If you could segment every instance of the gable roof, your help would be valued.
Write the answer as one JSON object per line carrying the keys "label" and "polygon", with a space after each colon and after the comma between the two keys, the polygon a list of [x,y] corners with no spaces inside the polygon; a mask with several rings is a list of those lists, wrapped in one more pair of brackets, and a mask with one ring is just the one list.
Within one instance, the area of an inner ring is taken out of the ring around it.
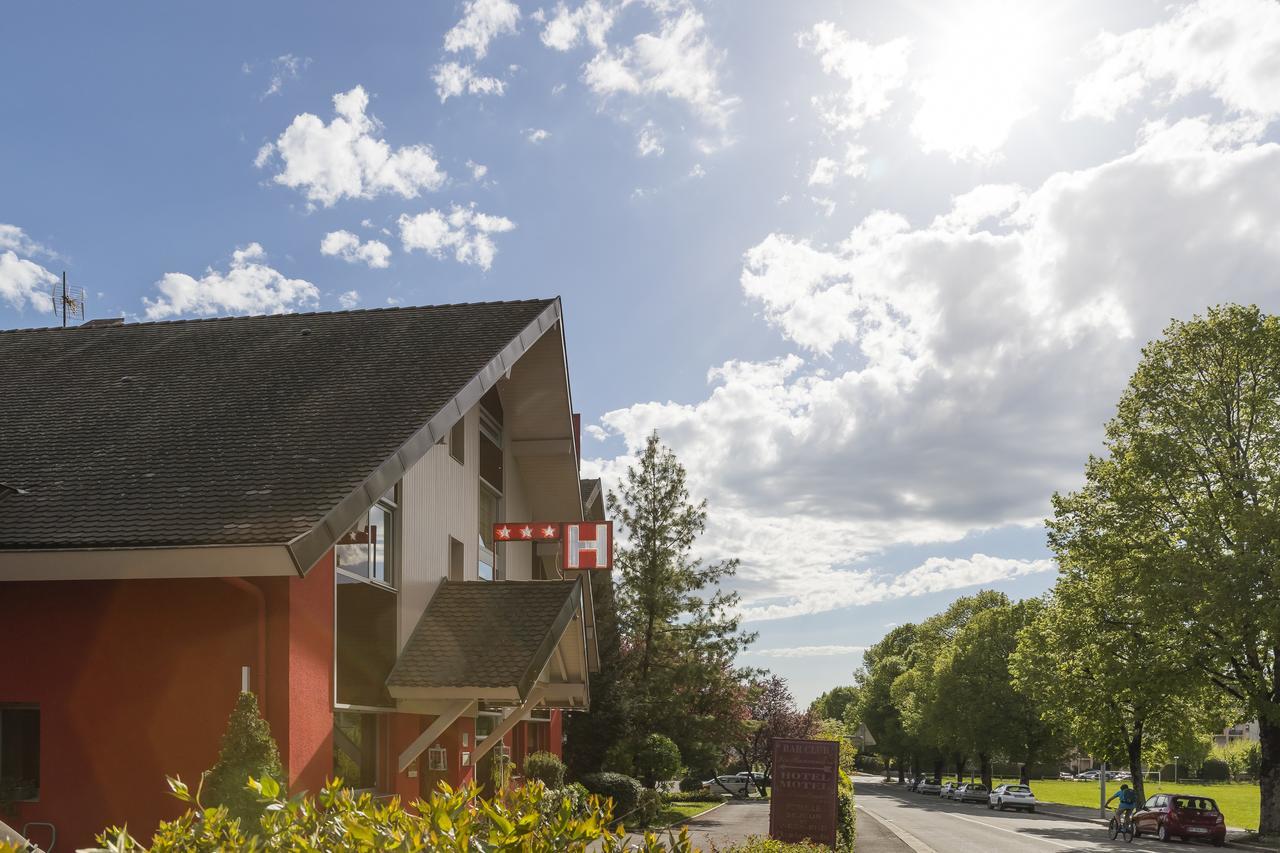
{"label": "gable roof", "polygon": [[553,653],[561,636],[582,606],[580,579],[555,581],[441,582],[431,599],[386,681],[394,696],[397,688],[513,688],[524,700]]}
{"label": "gable roof", "polygon": [[0,550],[283,544],[300,572],[307,570],[380,494],[393,485],[538,338],[561,319],[559,300],[541,300],[128,324],[103,328],[35,329],[0,332],[0,479],[24,492],[0,501]]}

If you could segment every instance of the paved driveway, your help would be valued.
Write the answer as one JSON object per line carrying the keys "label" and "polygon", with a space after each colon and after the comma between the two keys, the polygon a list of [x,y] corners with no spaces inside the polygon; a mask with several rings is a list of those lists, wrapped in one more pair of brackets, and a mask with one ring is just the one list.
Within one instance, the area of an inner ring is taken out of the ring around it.
{"label": "paved driveway", "polygon": [[[750,835],[768,836],[769,801],[756,800],[731,800],[683,824],[688,830],[690,839],[696,849],[708,853],[725,848],[746,840]],[[632,834],[628,838],[629,842],[640,840],[641,836]],[[599,844],[592,844],[592,850],[599,849]],[[665,838],[669,831],[664,831],[660,834]]]}

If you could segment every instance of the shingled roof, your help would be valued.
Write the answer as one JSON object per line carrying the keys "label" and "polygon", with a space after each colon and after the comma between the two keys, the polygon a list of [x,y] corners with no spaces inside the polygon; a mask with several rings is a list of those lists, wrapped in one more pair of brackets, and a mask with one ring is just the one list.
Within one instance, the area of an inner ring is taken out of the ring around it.
{"label": "shingled roof", "polygon": [[346,529],[332,529],[366,506],[434,443],[476,398],[561,316],[558,299],[128,324],[102,328],[32,329],[0,332],[0,481],[10,486],[0,504],[0,550],[207,545],[286,544],[303,571]]}
{"label": "shingled roof", "polygon": [[581,603],[580,579],[560,581],[442,582],[434,594],[387,680],[388,688],[513,688],[525,699]]}

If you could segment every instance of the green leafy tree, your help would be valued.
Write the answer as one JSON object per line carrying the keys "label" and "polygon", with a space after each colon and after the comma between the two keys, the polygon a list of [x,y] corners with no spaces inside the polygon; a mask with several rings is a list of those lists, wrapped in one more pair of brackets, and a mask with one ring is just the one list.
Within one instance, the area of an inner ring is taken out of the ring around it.
{"label": "green leafy tree", "polygon": [[683,770],[680,751],[674,741],[662,734],[650,734],[642,740],[635,754],[634,762],[640,779],[648,788],[654,788],[657,782],[677,778]]}
{"label": "green leafy tree", "polygon": [[772,773],[773,741],[778,738],[806,738],[812,733],[813,727],[811,714],[798,708],[785,679],[765,669],[748,671],[744,680],[747,715],[740,739],[733,746],[734,757],[745,770],[760,770],[767,776]]}
{"label": "green leafy tree", "polygon": [[809,711],[815,719],[844,720],[846,709],[857,704],[858,694],[858,688],[853,685],[836,687],[823,693],[812,702]]}
{"label": "green leafy tree", "polygon": [[207,799],[210,804],[225,806],[233,818],[240,818],[247,825],[256,820],[262,809],[258,796],[246,786],[250,778],[270,779],[281,785],[285,779],[277,745],[272,736],[267,722],[260,715],[256,696],[251,692],[240,692],[221,741],[218,761],[209,772],[206,782]]}
{"label": "green leafy tree", "polygon": [[755,635],[742,632],[736,610],[738,595],[720,586],[736,572],[737,559],[708,564],[691,556],[699,536],[706,530],[707,502],[691,503],[683,466],[654,433],[617,488],[608,494],[608,505],[620,535],[615,559],[618,611],[624,682],[631,698],[630,731],[663,734],[673,739],[691,770],[710,773],[738,733],[743,721],[743,698],[734,661],[737,653],[754,640]]}
{"label": "green leafy tree", "polygon": [[1126,553],[1135,609],[1145,621],[1164,624],[1176,649],[1210,681],[1260,721],[1260,832],[1280,833],[1280,595],[1280,388],[1280,320],[1253,307],[1222,306],[1187,322],[1172,322],[1162,338],[1148,345],[1107,429],[1106,456],[1089,460],[1084,488],[1056,499],[1050,540],[1057,552],[1086,567],[1097,564],[1088,555]]}
{"label": "green leafy tree", "polygon": [[893,696],[893,686],[908,670],[918,628],[913,623],[896,627],[864,653],[863,664],[855,676],[859,690],[857,704],[847,707],[845,714],[846,723],[855,726],[862,723],[875,739],[874,751],[888,759],[909,757],[915,765],[924,757],[934,758],[932,751],[908,731],[901,711]]}

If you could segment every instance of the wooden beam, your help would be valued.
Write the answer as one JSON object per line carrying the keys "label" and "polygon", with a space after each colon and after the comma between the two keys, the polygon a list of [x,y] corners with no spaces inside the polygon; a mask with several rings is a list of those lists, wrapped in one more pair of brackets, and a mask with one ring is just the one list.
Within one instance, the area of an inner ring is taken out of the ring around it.
{"label": "wooden beam", "polygon": [[471,752],[470,761],[471,766],[476,766],[482,757],[522,720],[527,719],[532,710],[541,702],[544,688],[541,684],[533,687],[524,703],[504,718],[482,742],[477,743],[476,748]]}
{"label": "wooden beam", "polygon": [[475,707],[475,700],[466,699],[456,701],[440,714],[433,723],[400,754],[398,764],[399,772],[403,772],[433,743],[443,734],[448,727],[462,715]]}

